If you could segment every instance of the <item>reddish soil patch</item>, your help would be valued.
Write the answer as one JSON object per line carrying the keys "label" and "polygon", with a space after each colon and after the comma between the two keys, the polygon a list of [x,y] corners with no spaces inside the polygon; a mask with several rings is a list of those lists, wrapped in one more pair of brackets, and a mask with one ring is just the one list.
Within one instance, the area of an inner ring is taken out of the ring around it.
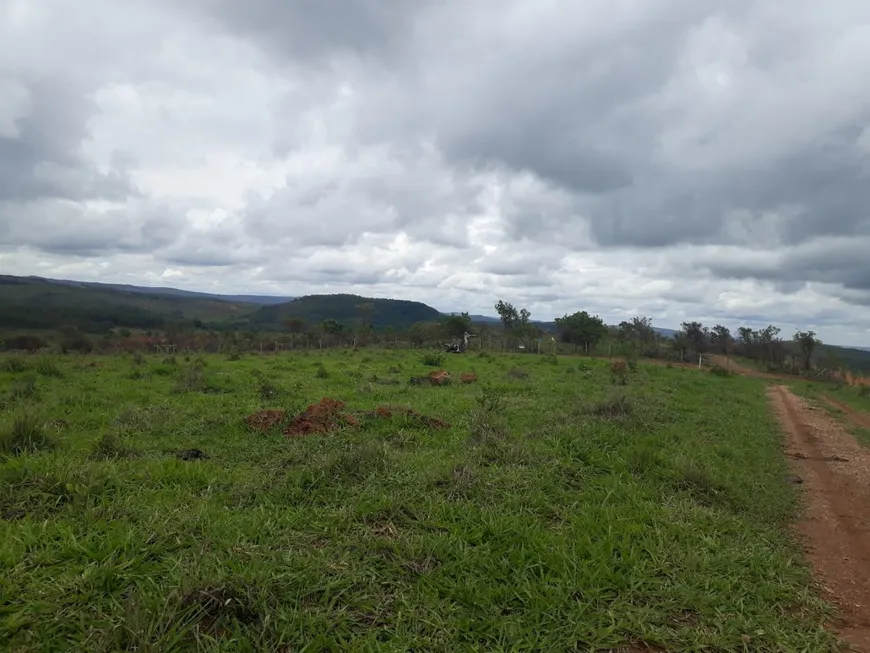
{"label": "reddish soil patch", "polygon": [[460,379],[463,384],[468,384],[476,382],[478,380],[478,376],[474,373],[465,373],[461,375]]}
{"label": "reddish soil patch", "polygon": [[449,373],[444,370],[439,370],[430,372],[429,376],[430,382],[434,385],[443,385],[448,384],[450,380]]}
{"label": "reddish soil patch", "polygon": [[246,422],[249,428],[263,432],[268,432],[280,424],[284,420],[286,413],[281,410],[263,410],[246,416]]}
{"label": "reddish soil patch", "polygon": [[870,651],[870,531],[865,527],[870,521],[870,450],[861,446],[840,424],[824,411],[813,409],[782,385],[769,388],[769,397],[782,425],[786,441],[787,455],[805,490],[806,513],[798,528],[807,548],[807,554],[823,592],[839,609],[839,616],[832,628],[858,651]]}
{"label": "reddish soil patch", "polygon": [[430,428],[448,428],[449,424],[442,420],[424,415],[415,410],[408,408],[394,408],[382,406],[373,411],[367,413],[368,416],[380,418],[390,418],[396,415],[403,415],[413,419],[421,424]]}
{"label": "reddish soil patch", "polygon": [[295,437],[316,433],[326,433],[337,429],[344,425],[357,425],[358,421],[352,415],[344,414],[345,402],[324,397],[317,403],[309,405],[305,410],[293,417],[283,430],[284,436]]}

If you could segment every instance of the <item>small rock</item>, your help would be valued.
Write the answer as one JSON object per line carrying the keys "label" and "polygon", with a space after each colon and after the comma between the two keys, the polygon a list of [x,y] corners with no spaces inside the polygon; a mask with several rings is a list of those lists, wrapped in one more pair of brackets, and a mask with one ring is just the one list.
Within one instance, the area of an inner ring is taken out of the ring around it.
{"label": "small rock", "polygon": [[803,479],[800,477],[796,475],[789,475],[788,477],[788,481],[793,484],[799,484],[803,483]]}
{"label": "small rock", "polygon": [[190,449],[188,450],[184,450],[177,453],[177,457],[181,460],[185,461],[200,460],[209,458],[209,456],[202,451],[198,449]]}

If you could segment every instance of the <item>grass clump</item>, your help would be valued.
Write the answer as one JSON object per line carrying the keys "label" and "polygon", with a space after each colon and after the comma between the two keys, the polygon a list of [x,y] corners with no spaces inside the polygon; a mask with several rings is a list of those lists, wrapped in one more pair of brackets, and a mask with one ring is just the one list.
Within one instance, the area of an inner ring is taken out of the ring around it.
{"label": "grass clump", "polygon": [[0,431],[0,453],[15,456],[26,453],[33,453],[51,450],[56,447],[56,442],[46,428],[42,420],[35,414],[28,412],[22,412],[12,418],[11,423],[4,425]]}
{"label": "grass clump", "polygon": [[585,413],[596,417],[608,419],[616,419],[631,416],[635,410],[635,403],[632,397],[622,392],[612,392],[603,398],[593,402],[585,407]]}
{"label": "grass clump", "polygon": [[426,352],[420,356],[420,361],[424,366],[433,367],[441,367],[444,361],[444,354],[440,352]]}
{"label": "grass clump", "polygon": [[22,356],[7,356],[2,363],[2,370],[11,373],[18,373],[26,371],[29,367],[27,362]]}
{"label": "grass clump", "polygon": [[105,461],[133,457],[136,452],[126,444],[125,440],[121,435],[114,431],[108,431],[101,436],[93,446],[89,457],[93,460],[101,460]]}
{"label": "grass clump", "polygon": [[32,400],[37,399],[39,395],[35,376],[27,376],[27,377],[15,379],[12,383],[9,393],[12,400]]}
{"label": "grass clump", "polygon": [[37,373],[42,376],[52,378],[61,378],[63,375],[61,368],[55,360],[50,357],[42,356],[37,359],[36,368]]}
{"label": "grass clump", "polygon": [[188,393],[192,392],[209,393],[213,393],[218,392],[220,388],[208,374],[203,366],[196,364],[185,367],[181,369],[178,375],[177,381],[173,389],[174,393]]}

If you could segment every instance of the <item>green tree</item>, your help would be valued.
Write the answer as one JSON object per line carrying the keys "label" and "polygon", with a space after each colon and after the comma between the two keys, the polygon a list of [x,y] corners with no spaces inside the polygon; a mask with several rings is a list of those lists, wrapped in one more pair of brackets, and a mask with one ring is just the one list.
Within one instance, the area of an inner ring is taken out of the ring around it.
{"label": "green tree", "polygon": [[502,322],[505,332],[508,333],[520,322],[520,315],[516,308],[510,303],[500,300],[495,304],[495,308]]}
{"label": "green tree", "polygon": [[473,329],[471,319],[467,312],[462,312],[464,313],[447,316],[442,320],[443,331],[449,338],[457,338],[461,337],[466,333],[472,333]]}
{"label": "green tree", "polygon": [[708,339],[708,332],[700,322],[694,321],[689,322],[682,322],[681,327],[682,332],[693,351],[699,354],[705,352]]}
{"label": "green tree", "polygon": [[816,347],[820,345],[821,341],[816,336],[815,331],[798,331],[793,335],[793,340],[800,350],[802,354],[803,358],[804,369],[810,370],[812,356]]}
{"label": "green tree", "polygon": [[592,316],[586,311],[581,311],[555,319],[561,341],[572,344],[583,346],[587,352],[607,335],[607,327],[599,316]]}
{"label": "green tree", "polygon": [[711,329],[710,338],[711,344],[724,354],[727,354],[733,341],[730,330],[726,327],[722,325],[716,325]]}

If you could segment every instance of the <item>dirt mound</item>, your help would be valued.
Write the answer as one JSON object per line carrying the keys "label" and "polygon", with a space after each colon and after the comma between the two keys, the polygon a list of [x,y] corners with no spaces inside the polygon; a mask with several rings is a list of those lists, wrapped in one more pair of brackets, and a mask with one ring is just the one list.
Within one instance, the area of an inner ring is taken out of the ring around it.
{"label": "dirt mound", "polygon": [[246,422],[249,428],[260,431],[264,433],[270,431],[281,423],[284,419],[286,415],[285,411],[281,410],[263,410],[246,416]]}
{"label": "dirt mound", "polygon": [[461,383],[466,384],[474,383],[478,380],[478,376],[474,373],[463,373],[460,378]]}
{"label": "dirt mound", "polygon": [[435,385],[439,386],[449,384],[451,380],[449,373],[444,370],[431,371],[427,376],[417,377],[411,377],[409,382],[413,385]]}
{"label": "dirt mound", "polygon": [[345,402],[324,397],[317,403],[309,405],[305,410],[293,417],[283,430],[284,435],[288,437],[296,437],[316,433],[326,433],[337,429],[344,425],[358,425],[358,420],[353,416],[344,412]]}

